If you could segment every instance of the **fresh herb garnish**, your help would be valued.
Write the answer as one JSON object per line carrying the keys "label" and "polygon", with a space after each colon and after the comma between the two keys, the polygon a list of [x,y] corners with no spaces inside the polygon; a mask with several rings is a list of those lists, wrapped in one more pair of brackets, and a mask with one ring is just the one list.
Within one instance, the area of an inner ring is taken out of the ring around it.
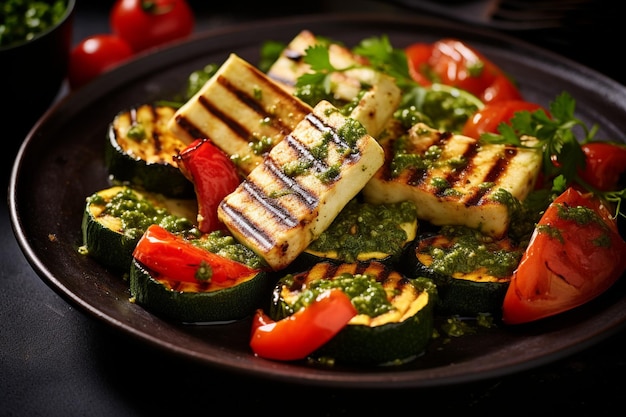
{"label": "fresh herb garnish", "polygon": [[[535,137],[538,141],[535,146],[542,150],[543,160],[543,176],[548,180],[552,179],[551,189],[553,197],[559,194],[572,184],[576,183],[584,187],[587,191],[591,192],[616,206],[615,215],[620,215],[626,217],[626,212],[621,209],[622,200],[626,197],[626,189],[615,191],[602,191],[595,189],[580,178],[578,172],[585,169],[585,155],[580,144],[593,142],[599,126],[594,125],[590,128],[580,119],[575,116],[576,100],[566,92],[563,92],[549,105],[550,116],[542,108],[531,112],[526,110],[515,113],[509,124],[502,122],[498,127],[499,134],[487,133],[481,135],[480,141],[486,143],[508,144],[518,146],[529,146],[521,138],[528,137]],[[577,137],[576,133],[582,133],[582,137]]]}

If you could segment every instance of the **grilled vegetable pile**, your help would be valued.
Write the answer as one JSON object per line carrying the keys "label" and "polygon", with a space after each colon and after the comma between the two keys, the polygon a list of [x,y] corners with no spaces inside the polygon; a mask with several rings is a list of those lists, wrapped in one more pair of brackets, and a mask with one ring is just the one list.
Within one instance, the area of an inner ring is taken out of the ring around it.
{"label": "grilled vegetable pile", "polygon": [[589,302],[611,287],[626,270],[626,243],[618,230],[626,165],[626,145],[594,140],[595,132],[575,117],[575,100],[564,92],[547,106],[525,102],[515,84],[500,68],[469,46],[453,38],[395,49],[385,36],[366,39],[352,49],[304,30],[258,68],[232,53],[222,65],[210,65],[190,77],[190,92],[180,104],[147,104],[120,111],[109,130],[106,162],[114,184],[108,190],[97,190],[88,198],[83,223],[84,251],[106,265],[128,272],[130,299],[158,315],[181,322],[222,322],[252,318],[250,349],[258,356],[275,360],[372,365],[405,363],[424,353],[436,331],[435,317],[491,317],[497,325],[521,324],[547,318]]}

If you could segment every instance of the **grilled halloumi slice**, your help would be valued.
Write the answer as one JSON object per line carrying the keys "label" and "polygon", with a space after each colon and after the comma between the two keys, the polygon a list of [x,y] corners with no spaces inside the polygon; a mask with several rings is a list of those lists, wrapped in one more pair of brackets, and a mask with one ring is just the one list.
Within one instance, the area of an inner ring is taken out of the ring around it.
{"label": "grilled halloumi slice", "polygon": [[[362,123],[370,135],[376,137],[382,132],[401,100],[401,91],[392,77],[370,68],[361,67],[331,74],[331,91],[336,99],[346,102],[350,102],[358,98],[358,102],[349,116]],[[303,30],[288,44],[274,64],[270,68],[267,73],[269,77],[284,85],[287,90],[293,94],[298,77],[310,71],[310,66],[303,61],[307,48],[320,43],[313,33],[307,30]],[[357,65],[367,65],[367,60],[354,54],[347,48],[336,43],[328,44],[330,62],[336,69],[342,69]],[[365,87],[366,92],[360,95]]]}
{"label": "grilled halloumi slice", "polygon": [[308,114],[312,111],[311,107],[289,93],[255,67],[235,54],[231,54],[212,78],[202,87],[198,93],[177,110],[168,125],[169,130],[187,144],[198,138],[208,138],[233,158],[242,173],[246,175],[262,162],[264,156]]}
{"label": "grilled halloumi slice", "polygon": [[384,152],[376,140],[366,132],[362,125],[353,119],[344,117],[334,106],[322,100],[306,118],[289,134],[270,151],[263,163],[255,168],[235,191],[226,197],[218,207],[218,217],[238,240],[262,256],[271,267],[276,270],[286,267],[316,238],[327,228],[342,209],[361,189],[383,164]]}
{"label": "grilled halloumi slice", "polygon": [[[422,124],[417,124],[410,129],[408,136],[401,138],[387,138],[382,144],[386,154],[385,164],[366,185],[363,190],[364,199],[371,203],[392,203],[405,200],[413,201],[416,205],[418,217],[437,225],[455,224],[475,228],[486,234],[496,237],[504,237],[510,222],[510,213],[506,198],[499,190],[503,189],[522,202],[533,188],[541,166],[541,150],[528,147],[516,147],[497,144],[481,144],[473,138],[441,132]],[[397,152],[397,140],[407,140],[403,154],[396,158],[396,163],[402,158],[409,161],[409,166],[394,173],[394,156]],[[526,138],[530,146],[535,138]]]}

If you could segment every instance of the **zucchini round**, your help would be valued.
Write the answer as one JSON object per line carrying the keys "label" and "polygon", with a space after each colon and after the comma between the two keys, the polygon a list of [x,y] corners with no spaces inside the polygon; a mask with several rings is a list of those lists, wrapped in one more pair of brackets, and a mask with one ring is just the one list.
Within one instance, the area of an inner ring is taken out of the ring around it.
{"label": "zucchini round", "polygon": [[414,203],[407,201],[398,203],[382,204],[372,204],[359,201],[355,198],[350,201],[338,215],[327,229],[300,254],[294,265],[299,270],[307,269],[317,263],[327,261],[342,263],[377,261],[392,266],[399,261],[403,252],[416,237],[418,228],[417,212]]}
{"label": "zucchini round", "polygon": [[259,308],[267,293],[269,276],[264,269],[240,280],[235,285],[227,287],[221,287],[205,282],[194,283],[168,280],[167,278],[157,276],[142,265],[134,258],[131,263],[129,283],[132,300],[153,313],[169,319],[187,323],[229,322],[244,318]]}
{"label": "zucchini round", "polygon": [[408,251],[403,270],[408,276],[429,278],[437,285],[438,297],[436,308],[438,313],[466,316],[473,316],[484,313],[488,313],[498,317],[501,313],[501,306],[515,268],[521,258],[524,249],[517,246],[508,238],[497,240],[487,237],[472,229],[461,227],[444,227],[438,232],[426,233],[417,238]]}
{"label": "zucchini round", "polygon": [[174,199],[166,198],[159,194],[136,190],[126,186],[114,186],[107,189],[98,191],[87,198],[81,226],[82,230],[83,245],[82,250],[105,266],[121,271],[127,272],[132,260],[132,253],[138,241],[149,224],[158,223],[173,232],[182,232],[194,229],[194,225],[190,219],[196,219],[197,205],[195,200]]}
{"label": "zucchini round", "polygon": [[279,279],[273,291],[270,315],[276,321],[295,313],[306,300],[315,298],[315,288],[339,287],[350,296],[359,313],[332,339],[312,354],[311,358],[327,363],[334,362],[348,364],[367,365],[399,364],[409,361],[423,353],[432,337],[434,326],[434,306],[436,298],[436,288],[429,279],[410,280],[398,272],[376,261],[338,264],[330,262],[320,262],[307,271],[295,274],[289,274]]}
{"label": "zucchini round", "polygon": [[126,183],[153,192],[157,192],[170,197],[185,198],[191,198],[195,196],[193,183],[185,177],[178,167],[174,157],[187,146],[167,129],[167,124],[177,109],[167,106],[144,105],[118,113],[109,125],[104,157],[105,163],[109,173],[114,180],[120,183]]}

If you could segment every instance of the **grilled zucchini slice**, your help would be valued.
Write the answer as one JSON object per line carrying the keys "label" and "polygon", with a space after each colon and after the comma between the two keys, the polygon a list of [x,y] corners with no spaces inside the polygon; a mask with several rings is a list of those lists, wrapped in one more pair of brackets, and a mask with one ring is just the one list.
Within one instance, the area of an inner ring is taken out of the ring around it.
{"label": "grilled zucchini slice", "polygon": [[211,281],[185,282],[173,280],[152,271],[133,258],[130,268],[129,284],[133,302],[137,303],[153,313],[168,319],[188,323],[209,323],[234,321],[245,318],[262,305],[268,292],[271,288],[270,276],[262,260],[229,236],[218,231],[189,239],[192,243],[218,255],[243,263],[255,269],[253,274],[240,278],[235,282],[229,281],[229,286],[222,286]]}
{"label": "grilled zucchini slice", "polygon": [[166,198],[162,195],[134,189],[127,186],[114,186],[109,188],[98,191],[87,198],[81,226],[83,242],[82,250],[101,263],[118,271],[127,272],[131,262],[134,248],[148,226],[153,223],[157,223],[173,232],[179,232],[192,231],[194,224],[190,219],[196,219],[197,205],[195,200],[177,199]]}
{"label": "grilled zucchini slice", "polygon": [[465,316],[475,316],[479,314],[488,313],[494,316],[500,316],[503,299],[514,271],[525,249],[509,238],[495,239],[472,229],[460,226],[447,226],[436,232],[426,233],[418,237],[407,252],[403,271],[409,276],[430,278],[438,288],[437,312]]}
{"label": "grilled zucchini slice", "polygon": [[105,164],[112,179],[120,183],[126,183],[135,187],[177,198],[191,198],[195,197],[193,185],[179,170],[174,157],[187,146],[168,130],[167,125],[175,112],[174,108],[167,106],[144,104],[121,112],[117,114],[109,125],[108,134],[105,149]]}
{"label": "grilled zucchini slice", "polygon": [[434,307],[436,300],[436,288],[429,279],[412,280],[379,262],[362,262],[338,264],[323,262],[315,265],[308,271],[286,275],[278,280],[272,295],[272,303],[268,314],[275,320],[280,320],[296,312],[310,300],[315,299],[316,291],[322,291],[329,288],[340,288],[349,295],[358,311],[357,315],[331,340],[312,354],[312,358],[324,363],[337,363],[363,365],[397,364],[404,363],[423,353],[432,337],[434,326]]}

